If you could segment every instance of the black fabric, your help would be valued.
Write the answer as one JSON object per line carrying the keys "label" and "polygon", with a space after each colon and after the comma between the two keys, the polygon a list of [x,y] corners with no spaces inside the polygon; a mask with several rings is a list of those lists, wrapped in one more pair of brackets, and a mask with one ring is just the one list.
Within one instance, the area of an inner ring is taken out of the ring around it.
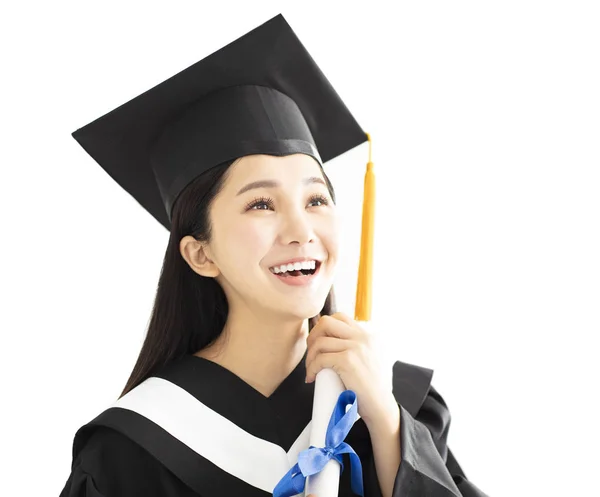
{"label": "black fabric", "polygon": [[110,176],[169,231],[173,203],[190,181],[210,168],[242,156],[254,154],[284,155],[303,153],[313,157],[321,164],[367,141],[367,137],[327,79],[284,18],[279,14],[231,43],[72,133],[73,137]]}
{"label": "black fabric", "polygon": [[[71,473],[61,493],[61,497],[101,497],[138,496],[153,497],[195,496],[212,497],[229,495],[244,496],[265,496],[271,494],[251,486],[213,465],[191,450],[187,454],[169,434],[157,437],[157,428],[144,423],[142,418],[135,413],[112,407],[79,430],[75,438]],[[427,379],[431,379],[432,370],[397,361],[393,370],[393,391],[400,408],[400,446],[402,458],[394,486],[394,497],[430,496],[435,497],[486,497],[484,493],[468,480],[447,445],[447,439],[450,423],[450,413],[444,400]],[[209,361],[193,356],[167,367],[160,375],[185,389],[221,414],[227,413],[251,433],[262,430],[267,437],[274,434],[287,433],[287,441],[294,440],[304,425],[303,414],[289,419],[282,415],[289,407],[288,396],[315,386],[304,382],[304,358],[270,398],[264,397],[231,372]],[[369,432],[360,418],[352,428],[346,440],[356,451],[362,461],[365,497],[381,497]],[[276,432],[264,428],[260,405],[273,405],[275,416],[266,421],[278,420]],[[340,497],[351,496],[349,460],[345,455],[345,469],[340,478]],[[308,389],[297,410],[303,413],[312,412],[312,397]],[[246,409],[240,414],[230,399],[243,393]],[[129,415],[128,424],[109,414]],[[198,474],[202,475],[190,486],[189,481]],[[107,419],[112,419],[114,426],[107,426]],[[206,378],[211,371],[210,382]],[[417,398],[423,399],[419,406]]]}

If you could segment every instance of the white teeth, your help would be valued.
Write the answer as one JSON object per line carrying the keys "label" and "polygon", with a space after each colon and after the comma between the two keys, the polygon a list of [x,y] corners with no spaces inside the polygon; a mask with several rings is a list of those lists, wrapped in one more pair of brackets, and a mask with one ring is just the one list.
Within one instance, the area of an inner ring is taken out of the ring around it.
{"label": "white teeth", "polygon": [[285,264],[280,266],[276,266],[270,269],[274,274],[283,273],[289,271],[297,271],[302,269],[307,270],[311,269],[315,269],[316,265],[316,261],[312,260],[310,261],[297,262],[292,264]]}

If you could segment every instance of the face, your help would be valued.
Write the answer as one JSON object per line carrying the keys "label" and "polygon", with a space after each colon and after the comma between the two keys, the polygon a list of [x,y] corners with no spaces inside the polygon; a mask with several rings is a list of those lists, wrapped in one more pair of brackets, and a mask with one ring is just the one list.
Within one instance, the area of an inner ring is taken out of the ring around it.
{"label": "face", "polygon": [[[243,157],[229,168],[223,189],[216,197],[211,207],[212,239],[204,251],[218,271],[217,280],[225,290],[231,310],[239,306],[302,319],[312,317],[319,313],[331,287],[338,256],[338,239],[339,223],[337,213],[318,164],[312,157],[302,154],[283,156],[255,155]],[[317,271],[313,277],[276,276],[274,267],[297,258],[316,260]]]}

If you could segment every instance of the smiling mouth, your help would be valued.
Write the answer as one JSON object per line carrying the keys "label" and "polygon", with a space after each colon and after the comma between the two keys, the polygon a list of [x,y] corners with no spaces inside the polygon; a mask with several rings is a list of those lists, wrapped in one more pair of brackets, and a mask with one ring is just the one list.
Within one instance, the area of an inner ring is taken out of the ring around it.
{"label": "smiling mouth", "polygon": [[315,260],[315,269],[304,269],[289,271],[282,273],[277,273],[276,275],[284,278],[289,277],[307,276],[315,274],[319,269],[321,262]]}
{"label": "smiling mouth", "polygon": [[281,278],[295,278],[303,276],[310,276],[316,274],[319,270],[322,263],[319,261],[315,261],[315,269],[310,269],[290,270],[288,271],[275,273],[271,267],[270,271],[271,273]]}

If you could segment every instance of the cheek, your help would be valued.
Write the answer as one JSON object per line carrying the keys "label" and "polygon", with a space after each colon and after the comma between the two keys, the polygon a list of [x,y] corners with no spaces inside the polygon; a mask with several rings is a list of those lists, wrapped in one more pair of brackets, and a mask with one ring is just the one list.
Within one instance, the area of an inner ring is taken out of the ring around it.
{"label": "cheek", "polygon": [[272,242],[269,237],[269,230],[265,224],[266,223],[254,222],[250,219],[245,219],[244,221],[231,226],[228,230],[230,234],[227,241],[230,250],[243,254],[239,259],[251,260],[255,261],[257,257],[262,258],[269,249]]}
{"label": "cheek", "polygon": [[328,252],[330,257],[337,258],[340,238],[341,234],[340,229],[340,224],[339,219],[334,215],[323,220],[319,228],[319,237],[325,248]]}

